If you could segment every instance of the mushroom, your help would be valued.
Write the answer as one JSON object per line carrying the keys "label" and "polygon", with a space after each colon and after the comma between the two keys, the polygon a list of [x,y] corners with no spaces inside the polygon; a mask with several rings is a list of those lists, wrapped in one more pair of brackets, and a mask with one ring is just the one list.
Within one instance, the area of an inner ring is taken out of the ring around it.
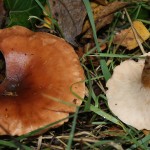
{"label": "mushroom", "polygon": [[138,63],[133,60],[127,60],[123,62],[118,66],[114,69],[114,72],[112,76],[108,81],[106,85],[108,88],[106,95],[108,100],[108,104],[112,112],[121,120],[125,123],[134,127],[139,130],[145,129],[150,130],[150,78],[150,53],[146,53],[148,54],[145,54],[146,58],[144,64],[144,59],[139,59]]}
{"label": "mushroom", "polygon": [[[77,56],[72,47],[66,42],[62,39],[53,35],[47,33],[39,32],[33,32],[28,29],[24,27],[18,26],[13,26],[13,27],[0,30],[0,49],[4,57],[6,66],[6,77],[0,85],[0,135],[6,135],[4,134],[15,135],[21,135],[27,133],[51,123],[55,122],[68,116],[70,112],[74,112],[76,110],[76,106],[80,106],[84,97],[85,93],[85,83],[80,81],[85,81],[84,72],[81,66]],[[63,124],[67,119],[52,126],[57,127]],[[46,131],[49,129],[45,129],[41,133]],[[74,96],[77,94],[79,96]]]}

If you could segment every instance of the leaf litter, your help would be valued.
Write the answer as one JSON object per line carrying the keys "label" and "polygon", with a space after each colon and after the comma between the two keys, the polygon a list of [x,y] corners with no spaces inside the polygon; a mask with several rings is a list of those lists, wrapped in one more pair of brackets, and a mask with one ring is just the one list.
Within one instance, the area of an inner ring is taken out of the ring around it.
{"label": "leaf litter", "polygon": [[[108,24],[109,24],[113,21],[114,15],[115,12],[119,10],[128,5],[130,4],[126,2],[112,2],[114,3],[110,3],[104,6],[102,5],[100,5],[95,8],[94,9],[93,11],[95,24],[96,28],[96,31],[99,31],[100,29]],[[87,32],[84,34],[84,38],[91,38],[93,37],[92,30],[90,26],[90,24],[88,20],[83,27],[83,32]]]}
{"label": "leaf litter", "polygon": [[81,33],[83,24],[86,14],[86,10],[82,0],[49,0],[51,8],[53,19],[54,17],[57,21],[61,31],[62,32],[65,39],[67,41],[75,46],[77,46],[77,44],[75,38],[75,37]]}
{"label": "leaf litter", "polygon": [[[131,27],[130,27],[127,29],[121,30],[121,32],[116,34],[116,36],[115,36],[113,41],[114,43],[125,47],[129,50],[132,50],[136,48],[137,46],[138,48],[138,41],[137,43],[136,38],[133,31]],[[133,24],[133,26],[137,34],[138,38],[139,38],[141,43],[142,43],[147,40],[150,36],[150,32],[148,30],[141,21],[134,21]]]}

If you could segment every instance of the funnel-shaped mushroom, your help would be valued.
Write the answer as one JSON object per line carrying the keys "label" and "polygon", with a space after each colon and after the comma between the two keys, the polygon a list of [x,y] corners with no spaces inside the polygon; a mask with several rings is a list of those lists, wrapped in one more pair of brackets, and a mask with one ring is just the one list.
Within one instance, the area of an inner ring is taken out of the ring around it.
{"label": "funnel-shaped mushroom", "polygon": [[[114,69],[114,72],[112,76],[109,80],[106,85],[108,88],[108,90],[106,94],[108,99],[108,104],[113,113],[120,118],[123,122],[136,128],[140,130],[145,129],[150,130],[150,69],[150,57],[148,56],[147,56],[145,62],[145,66],[144,63],[144,59],[141,59],[137,62],[136,62],[132,60],[128,60],[123,62],[118,66]],[[150,53],[146,54],[146,55],[150,55]]]}
{"label": "funnel-shaped mushroom", "polygon": [[[73,94],[70,89],[82,98],[84,97],[85,93],[85,86],[84,82],[79,82],[84,80],[84,73],[77,56],[74,51],[73,48],[62,39],[47,33],[37,32],[33,32],[23,27],[19,26],[15,26],[7,29],[0,30],[0,49],[4,56],[6,65],[6,77],[0,86],[0,134],[21,135],[27,133],[36,129],[43,126],[67,117],[69,112],[74,112],[76,107],[74,106],[81,104],[81,100]],[[67,120],[60,122],[52,127],[56,127],[62,124]],[[69,104],[75,104],[73,105],[67,105]]]}

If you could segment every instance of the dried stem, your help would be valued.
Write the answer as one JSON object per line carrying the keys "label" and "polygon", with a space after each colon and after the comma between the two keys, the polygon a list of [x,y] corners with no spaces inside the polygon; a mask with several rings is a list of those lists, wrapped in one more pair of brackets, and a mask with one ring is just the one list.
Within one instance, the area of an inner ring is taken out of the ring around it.
{"label": "dried stem", "polygon": [[146,56],[145,63],[144,67],[142,72],[141,81],[142,82],[144,87],[146,87],[150,88],[150,56]]}

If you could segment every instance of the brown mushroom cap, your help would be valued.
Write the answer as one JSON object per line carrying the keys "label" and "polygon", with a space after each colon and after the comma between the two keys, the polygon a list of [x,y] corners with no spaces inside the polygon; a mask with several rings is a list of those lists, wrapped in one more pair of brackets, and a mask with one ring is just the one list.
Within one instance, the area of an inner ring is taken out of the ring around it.
{"label": "brown mushroom cap", "polygon": [[[37,32],[33,32],[23,27],[19,26],[15,26],[10,28],[0,30],[0,49],[4,56],[6,65],[6,77],[0,86],[0,107],[0,134],[21,135],[29,132],[39,128],[43,126],[67,117],[69,112],[74,112],[76,108],[75,105],[80,105],[82,101],[73,94],[70,89],[72,88],[73,91],[82,98],[84,98],[85,92],[85,82],[79,82],[84,80],[84,73],[77,56],[74,51],[72,47],[62,39],[47,33]],[[56,127],[62,124],[68,120],[65,120],[53,126]],[[62,102],[67,102],[70,104],[75,104],[70,106]]]}
{"label": "brown mushroom cap", "polygon": [[[150,88],[145,87],[141,81],[142,73],[144,66],[144,59],[142,59],[137,62],[136,62],[132,60],[128,60],[123,62],[118,66],[114,69],[114,72],[112,76],[108,81],[106,85],[108,89],[106,93],[108,100],[108,104],[112,112],[121,120],[125,123],[134,127],[138,129],[138,130],[145,129],[150,130]],[[150,53],[149,53],[145,55],[150,55]]]}

